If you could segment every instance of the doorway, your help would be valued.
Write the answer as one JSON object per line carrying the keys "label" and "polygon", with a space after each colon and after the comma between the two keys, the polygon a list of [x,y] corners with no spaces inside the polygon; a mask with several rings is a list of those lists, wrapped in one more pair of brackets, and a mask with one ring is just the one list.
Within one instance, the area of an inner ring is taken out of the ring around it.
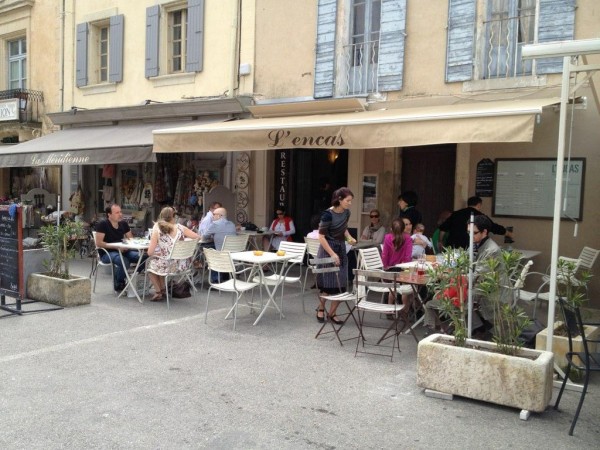
{"label": "doorway", "polygon": [[425,227],[425,234],[430,237],[437,227],[437,220],[440,213],[444,210],[453,211],[454,199],[456,157],[456,144],[447,144],[446,145],[424,146],[404,148],[402,152],[401,192],[411,190],[416,192],[419,198],[417,208],[422,214]]}

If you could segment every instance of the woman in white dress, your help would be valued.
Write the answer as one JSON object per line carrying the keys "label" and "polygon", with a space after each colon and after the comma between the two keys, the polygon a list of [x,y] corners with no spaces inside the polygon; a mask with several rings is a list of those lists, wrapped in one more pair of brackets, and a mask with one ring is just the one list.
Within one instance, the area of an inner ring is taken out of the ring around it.
{"label": "woman in white dress", "polygon": [[[173,207],[165,207],[160,212],[159,217],[152,230],[148,252],[148,256],[168,257],[176,241],[186,238],[195,239],[201,237],[185,226],[177,223],[177,213]],[[166,292],[165,279],[165,275],[174,270],[171,263],[165,259],[153,259],[148,262],[146,269],[155,291],[154,296],[149,300],[154,301],[162,301]],[[189,265],[191,261],[180,262],[180,264]]]}

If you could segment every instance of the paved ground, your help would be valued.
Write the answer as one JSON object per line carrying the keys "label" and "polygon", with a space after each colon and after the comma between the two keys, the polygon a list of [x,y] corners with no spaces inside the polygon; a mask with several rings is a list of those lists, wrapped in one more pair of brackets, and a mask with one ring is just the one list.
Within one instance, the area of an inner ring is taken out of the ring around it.
{"label": "paved ground", "polygon": [[[429,398],[416,385],[416,343],[411,336],[402,337],[400,354],[391,362],[385,358],[362,355],[354,358],[354,340],[342,347],[330,337],[314,340],[318,324],[314,318],[315,294],[307,294],[307,315],[302,312],[299,290],[285,300],[286,319],[280,320],[272,311],[255,327],[248,312],[241,309],[237,332],[231,329],[232,322],[223,320],[230,297],[213,294],[207,324],[203,323],[207,290],[201,292],[197,302],[190,299],[174,300],[169,311],[164,303],[139,303],[134,299],[115,299],[110,290],[109,276],[101,275],[91,306],[0,319],[1,449],[34,449],[135,448],[178,449],[195,448],[228,449],[443,448],[447,449],[510,448],[600,448],[600,380],[597,376],[587,398],[573,437],[566,435],[579,395],[567,391],[558,413],[551,408],[524,421],[519,420],[519,411],[465,399],[449,401]],[[76,261],[75,272],[87,274],[90,261]],[[356,330],[348,326],[345,337],[356,335]]]}

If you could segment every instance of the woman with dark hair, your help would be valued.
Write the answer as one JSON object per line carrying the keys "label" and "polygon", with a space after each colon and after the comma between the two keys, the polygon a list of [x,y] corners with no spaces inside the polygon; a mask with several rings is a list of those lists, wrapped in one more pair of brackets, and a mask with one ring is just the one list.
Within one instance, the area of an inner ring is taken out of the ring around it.
{"label": "woman with dark hair", "polygon": [[269,251],[271,247],[276,250],[279,249],[279,246],[282,241],[292,241],[292,236],[296,231],[292,218],[286,215],[286,211],[284,207],[276,207],[276,217],[271,224],[270,229],[273,234],[272,239],[270,239],[266,236],[263,237],[263,247],[265,251]]}
{"label": "woman with dark hair", "polygon": [[[346,241],[352,246],[356,241],[350,234],[348,230],[348,223],[350,215],[350,209],[354,195],[351,190],[346,187],[341,187],[332,194],[331,207],[322,213],[319,225],[319,236],[320,246],[318,254],[318,258],[332,257],[335,265],[340,267],[339,272],[317,274],[317,284],[320,294],[331,295],[346,292],[348,277],[348,262],[346,250]],[[336,324],[341,324],[344,322],[337,319],[335,314],[340,302],[332,302],[329,312],[329,320]],[[325,301],[321,301],[317,309],[317,318],[318,322],[324,322]]]}
{"label": "woman with dark hair", "polygon": [[422,223],[422,215],[416,208],[418,197],[415,191],[404,191],[398,198],[398,205],[400,209],[399,218],[408,218],[412,224],[413,228],[419,223]]}
{"label": "woman with dark hair", "polygon": [[385,236],[385,227],[381,223],[379,210],[373,208],[370,212],[370,223],[363,231],[361,235],[361,240],[372,240],[374,244],[378,245],[382,244]]}
{"label": "woman with dark hair", "polygon": [[[153,227],[148,250],[148,256],[168,257],[176,241],[186,238],[198,239],[200,236],[185,226],[177,223],[177,213],[173,207],[166,207],[161,210],[157,221]],[[151,282],[154,288],[155,292],[154,296],[149,300],[154,301],[159,301],[163,300],[166,290],[165,281],[165,275],[173,270],[171,264],[174,262],[163,259],[152,259],[146,269]],[[179,264],[187,265],[191,264],[191,261],[184,261]]]}
{"label": "woman with dark hair", "polygon": [[[398,264],[404,263],[412,261],[412,251],[413,243],[410,235],[405,232],[405,222],[400,219],[394,219],[391,228],[391,233],[385,235],[382,254],[382,262],[386,271]],[[405,306],[403,315],[407,314],[408,309],[410,305],[410,297],[406,294],[402,294],[402,302]],[[391,293],[388,298],[388,303],[393,305],[395,298]]]}

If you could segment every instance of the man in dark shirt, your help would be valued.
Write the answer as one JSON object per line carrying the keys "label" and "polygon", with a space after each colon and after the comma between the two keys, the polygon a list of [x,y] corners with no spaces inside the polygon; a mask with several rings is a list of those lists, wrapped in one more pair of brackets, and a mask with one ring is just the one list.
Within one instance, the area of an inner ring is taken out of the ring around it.
{"label": "man in dark shirt", "polygon": [[126,284],[126,278],[125,271],[132,262],[137,262],[140,256],[139,251],[130,249],[123,252],[123,261],[121,261],[118,249],[111,244],[116,243],[121,243],[124,238],[133,238],[133,235],[127,222],[122,220],[123,214],[119,205],[113,204],[105,209],[107,218],[99,222],[96,227],[96,247],[106,249],[108,254],[102,251],[100,255],[102,262],[107,263],[111,260],[115,268],[114,279],[114,287],[115,291],[122,291]]}
{"label": "man in dark shirt", "polygon": [[[447,242],[447,247],[468,249],[469,245],[468,223],[472,213],[474,216],[485,215],[481,212],[482,200],[479,196],[473,196],[468,199],[467,203],[467,207],[453,212],[448,219],[440,225],[440,237],[438,243],[438,249],[442,252],[442,242],[444,242],[445,235],[449,234]],[[512,234],[504,227],[495,223],[490,219],[491,225],[490,229],[491,233],[512,237]]]}
{"label": "man in dark shirt", "polygon": [[418,197],[415,191],[404,191],[398,198],[398,204],[400,211],[399,218],[407,218],[411,222],[413,230],[416,228],[417,224],[422,223],[422,215],[416,208]]}

